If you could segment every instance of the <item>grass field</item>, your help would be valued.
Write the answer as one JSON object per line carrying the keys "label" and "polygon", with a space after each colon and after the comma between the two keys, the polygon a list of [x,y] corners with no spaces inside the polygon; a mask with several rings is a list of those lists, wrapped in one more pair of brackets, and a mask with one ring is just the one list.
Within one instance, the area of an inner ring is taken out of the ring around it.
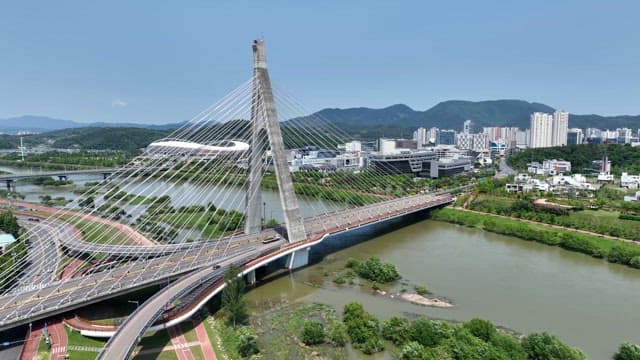
{"label": "grass field", "polygon": [[73,216],[60,216],[63,220],[77,227],[83,233],[84,241],[88,242],[101,244],[110,242],[115,244],[130,245],[136,245],[136,243],[119,230],[109,225],[97,223],[86,220]]}

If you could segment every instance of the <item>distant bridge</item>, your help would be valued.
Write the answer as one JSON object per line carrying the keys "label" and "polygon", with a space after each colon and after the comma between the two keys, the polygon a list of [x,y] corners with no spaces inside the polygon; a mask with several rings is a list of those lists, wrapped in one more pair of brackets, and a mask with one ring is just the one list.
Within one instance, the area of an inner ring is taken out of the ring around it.
{"label": "distant bridge", "polygon": [[5,182],[8,190],[13,190],[15,186],[15,182],[19,180],[42,177],[57,177],[61,180],[66,180],[69,176],[76,175],[97,174],[101,174],[105,180],[111,175],[116,173],[123,174],[128,174],[134,172],[138,172],[142,175],[145,173],[164,169],[168,169],[168,167],[139,167],[125,167],[103,168],[90,169],[68,170],[59,170],[45,171],[25,173],[7,174],[0,176],[0,182]]}

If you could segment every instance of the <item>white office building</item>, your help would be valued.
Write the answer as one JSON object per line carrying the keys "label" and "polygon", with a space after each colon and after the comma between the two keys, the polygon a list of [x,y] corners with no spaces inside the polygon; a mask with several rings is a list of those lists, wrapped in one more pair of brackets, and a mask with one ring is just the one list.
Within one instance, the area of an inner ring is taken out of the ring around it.
{"label": "white office building", "polygon": [[362,150],[362,143],[359,141],[355,140],[345,144],[345,151],[349,153],[354,153],[363,151]]}
{"label": "white office building", "polygon": [[483,133],[478,133],[474,134],[468,133],[461,133],[456,135],[456,145],[459,149],[464,150],[470,150],[478,152],[483,152],[488,150],[489,146],[489,142],[487,134]]}

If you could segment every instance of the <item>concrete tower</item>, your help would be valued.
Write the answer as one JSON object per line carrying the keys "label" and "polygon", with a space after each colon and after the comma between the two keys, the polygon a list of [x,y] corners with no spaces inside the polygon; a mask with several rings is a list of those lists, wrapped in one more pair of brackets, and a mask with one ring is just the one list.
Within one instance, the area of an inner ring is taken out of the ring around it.
{"label": "concrete tower", "polygon": [[281,206],[283,211],[288,242],[294,242],[306,239],[303,219],[300,212],[291,177],[284,147],[283,140],[269,78],[263,40],[255,40],[252,46],[254,59],[254,73],[251,118],[252,125],[251,146],[249,164],[245,218],[245,234],[256,234],[261,231],[262,223],[261,211],[262,207],[261,186],[263,159],[267,145],[271,148],[272,161],[277,181]]}

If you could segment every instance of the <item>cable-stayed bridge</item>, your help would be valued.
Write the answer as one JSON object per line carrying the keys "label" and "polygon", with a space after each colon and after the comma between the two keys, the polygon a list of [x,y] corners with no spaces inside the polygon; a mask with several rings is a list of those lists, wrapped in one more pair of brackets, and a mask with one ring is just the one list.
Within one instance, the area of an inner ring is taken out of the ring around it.
{"label": "cable-stayed bridge", "polygon": [[[82,212],[66,209],[51,212],[25,235],[31,237],[46,228],[56,246],[53,250],[49,241],[32,241],[20,252],[40,252],[56,259],[65,276],[31,277],[33,257],[14,254],[18,260],[0,274],[3,290],[0,300],[0,331],[45,318],[172,279],[179,279],[146,302],[120,327],[100,355],[106,359],[129,357],[137,341],[161,314],[165,306],[205,283],[217,280],[228,264],[239,265],[250,281],[255,279],[255,268],[283,258],[289,270],[308,264],[309,248],[327,237],[451,203],[453,199],[449,194],[423,193],[378,169],[364,167],[358,172],[335,172],[327,174],[317,171],[290,173],[291,149],[313,146],[318,149],[333,149],[350,140],[337,126],[323,119],[299,118],[305,112],[291,96],[272,87],[267,68],[263,41],[253,42],[254,65],[251,79],[194,118],[163,141],[157,142],[123,169],[116,170],[106,182],[86,191],[83,203],[92,203]],[[267,227],[264,188],[276,190],[282,217],[271,227]],[[300,201],[310,203],[307,216],[302,215]],[[121,216],[125,212],[138,214],[134,221]],[[42,213],[46,209],[30,206],[33,213]],[[282,124],[279,119],[302,119]],[[192,189],[178,193],[177,187]]]}

